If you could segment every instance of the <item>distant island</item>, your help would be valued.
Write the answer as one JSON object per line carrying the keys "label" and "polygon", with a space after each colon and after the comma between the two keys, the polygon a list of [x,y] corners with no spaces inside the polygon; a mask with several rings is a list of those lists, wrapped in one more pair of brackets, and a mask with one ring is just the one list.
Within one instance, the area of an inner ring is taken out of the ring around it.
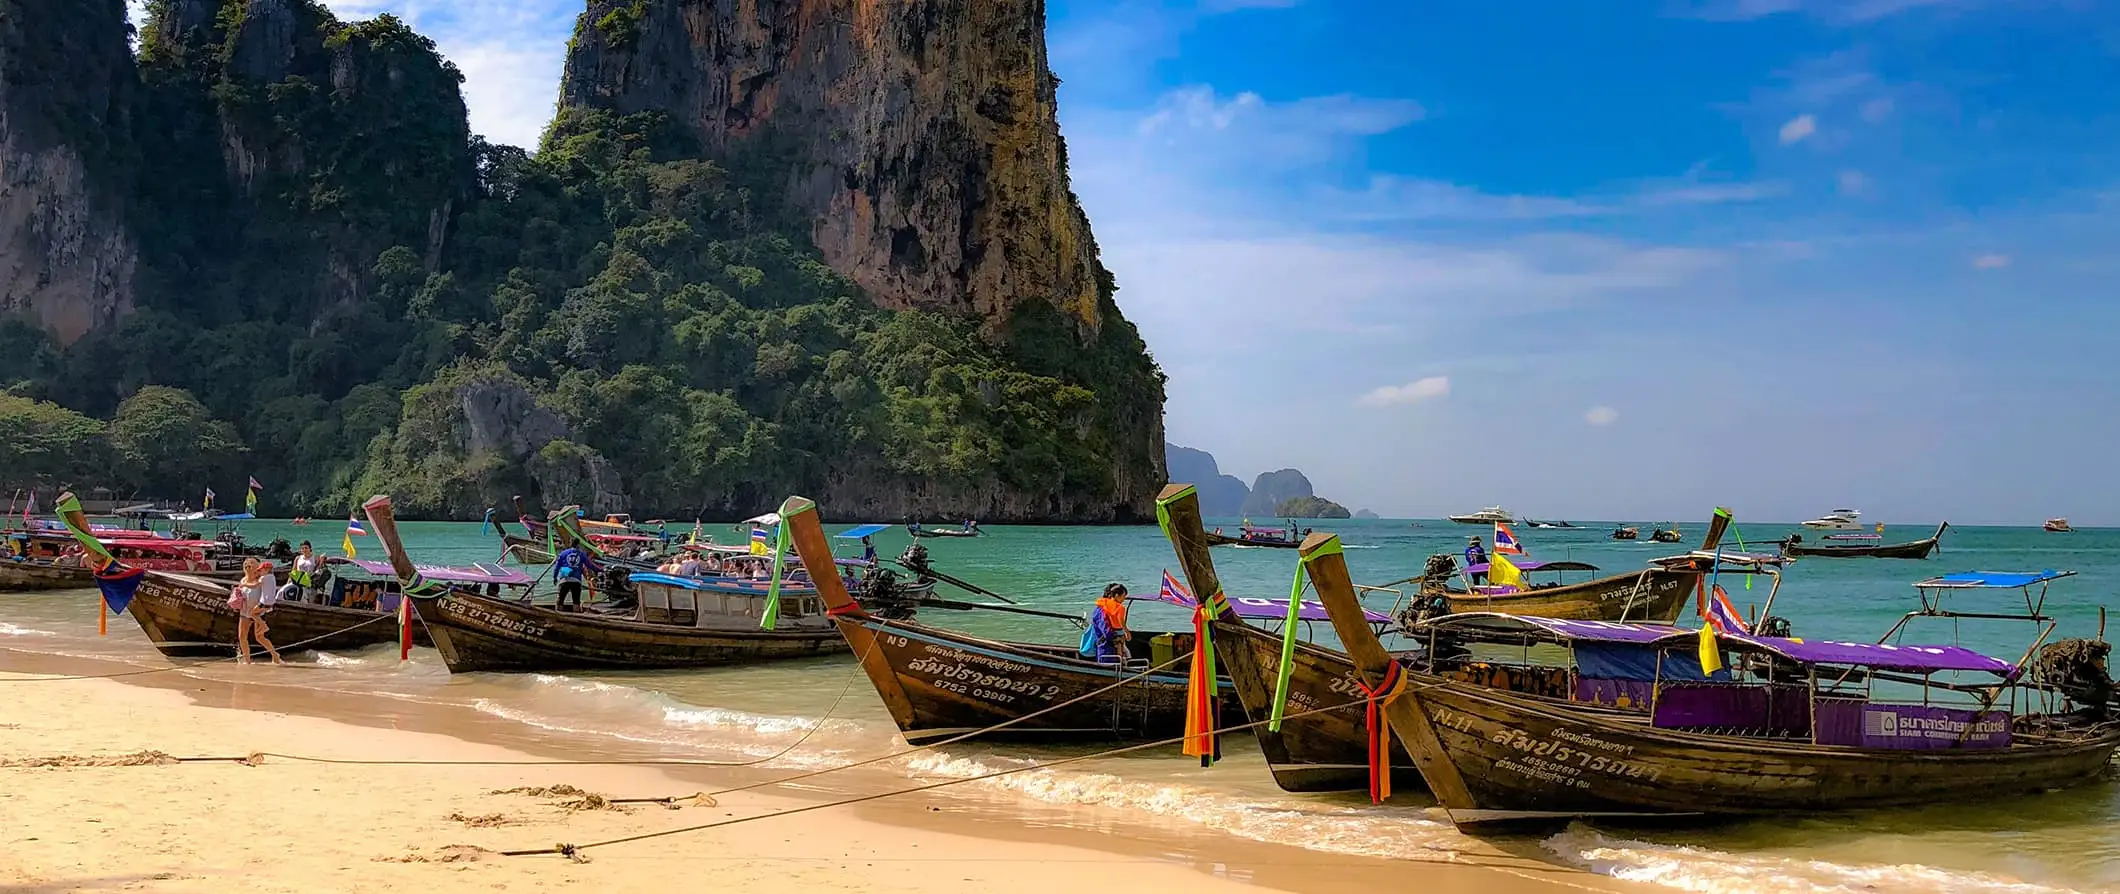
{"label": "distant island", "polygon": [[[1165,443],[1165,451],[1169,482],[1192,484],[1196,487],[1202,514],[1211,517],[1261,517],[1350,518],[1349,510],[1330,501],[1317,498],[1309,479],[1299,469],[1287,468],[1260,474],[1248,488],[1240,478],[1222,473],[1214,456],[1207,451]],[[1308,507],[1303,514],[1291,515],[1283,510],[1291,501],[1312,500],[1337,512],[1321,512]]]}
{"label": "distant island", "polygon": [[1353,518],[1357,519],[1368,520],[1380,519],[1380,516],[1375,512],[1367,508],[1355,511]]}
{"label": "distant island", "polygon": [[1276,508],[1278,516],[1289,518],[1321,518],[1346,519],[1351,517],[1350,511],[1345,507],[1326,499],[1314,496],[1303,496],[1282,501]]}

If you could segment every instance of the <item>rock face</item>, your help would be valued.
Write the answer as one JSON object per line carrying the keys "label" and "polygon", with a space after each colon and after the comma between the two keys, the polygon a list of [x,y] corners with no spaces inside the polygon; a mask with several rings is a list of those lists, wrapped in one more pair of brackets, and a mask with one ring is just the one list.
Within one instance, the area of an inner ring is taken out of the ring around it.
{"label": "rock face", "polygon": [[1314,496],[1312,485],[1303,472],[1290,468],[1264,473],[1256,478],[1249,495],[1242,508],[1242,515],[1271,517],[1277,513],[1281,504],[1289,500]]}
{"label": "rock face", "polygon": [[1366,508],[1355,511],[1352,517],[1355,519],[1366,520],[1373,520],[1381,518],[1378,514],[1372,510]]}
{"label": "rock face", "polygon": [[137,84],[125,42],[124,0],[0,0],[0,313],[22,312],[68,344],[131,310],[139,248],[121,219],[130,169],[130,105]]}
{"label": "rock face", "polygon": [[1288,518],[1314,518],[1345,519],[1350,518],[1350,513],[1343,505],[1318,497],[1296,497],[1284,501],[1277,506],[1277,515]]}
{"label": "rock face", "polygon": [[1195,484],[1202,514],[1208,517],[1231,517],[1242,514],[1250,490],[1239,478],[1221,473],[1213,455],[1205,451],[1165,443],[1165,453],[1171,482]]}
{"label": "rock face", "polygon": [[999,327],[1024,302],[1048,301],[1091,336],[1116,312],[1085,216],[1070,191],[1056,113],[1056,79],[1047,67],[1042,0],[594,0],[580,19],[561,90],[561,107],[669,113],[717,157],[756,148],[783,184],[790,209],[806,218],[814,241],[832,267],[859,283],[882,305],[976,315]]}
{"label": "rock face", "polygon": [[624,511],[629,501],[619,478],[605,456],[576,442],[576,435],[558,414],[539,403],[523,381],[502,369],[463,367],[406,393],[403,417],[387,447],[388,456],[363,489],[394,492],[409,515],[470,518],[518,493],[535,494],[536,504],[550,507],[574,504],[599,513]]}

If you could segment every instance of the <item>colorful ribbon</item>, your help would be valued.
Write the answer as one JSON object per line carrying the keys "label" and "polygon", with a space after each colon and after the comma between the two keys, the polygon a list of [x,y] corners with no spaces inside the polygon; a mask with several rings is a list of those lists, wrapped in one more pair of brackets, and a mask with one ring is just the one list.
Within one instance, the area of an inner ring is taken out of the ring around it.
{"label": "colorful ribbon", "polygon": [[1344,550],[1336,535],[1332,535],[1313,552],[1302,556],[1293,581],[1288,612],[1284,623],[1282,648],[1274,698],[1268,726],[1269,731],[1279,732],[1284,716],[1291,681],[1297,641],[1296,633],[1307,568],[1310,563],[1322,557],[1343,555]]}
{"label": "colorful ribbon", "polygon": [[[1212,631],[1213,621],[1229,608],[1226,596],[1218,586],[1210,595],[1196,597],[1193,618],[1195,640],[1188,675],[1185,728],[1182,754],[1199,758],[1202,768],[1210,766],[1220,757],[1218,729],[1219,685]],[[1158,525],[1166,537],[1176,543],[1168,507],[1170,502],[1196,495],[1196,488],[1189,485],[1166,497],[1157,499],[1156,510]],[[1199,581],[1192,581],[1197,594]]]}
{"label": "colorful ribbon", "polygon": [[790,545],[788,519],[783,515],[776,527],[776,545],[773,561],[772,576],[768,594],[768,602],[762,618],[761,628],[769,631],[775,629],[781,601],[781,590],[785,557]]}
{"label": "colorful ribbon", "polygon": [[1402,693],[1407,682],[1402,666],[1394,659],[1389,664],[1384,679],[1373,688],[1357,674],[1357,683],[1366,699],[1365,734],[1368,749],[1369,791],[1373,804],[1380,804],[1391,796],[1391,777],[1389,760],[1391,731],[1383,715],[1384,708]]}

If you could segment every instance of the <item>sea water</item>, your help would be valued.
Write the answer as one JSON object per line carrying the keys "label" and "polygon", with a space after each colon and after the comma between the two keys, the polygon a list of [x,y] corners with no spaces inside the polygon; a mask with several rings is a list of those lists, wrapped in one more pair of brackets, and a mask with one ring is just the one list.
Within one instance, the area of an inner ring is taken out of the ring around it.
{"label": "sea water", "polygon": [[[1763,819],[1699,830],[1615,831],[1581,823],[1537,842],[1551,860],[1626,879],[1699,892],[2083,892],[2120,890],[2120,785],[2109,781],[2049,795],[1817,818]],[[566,737],[577,747],[727,760],[770,760],[764,766],[793,770],[830,768],[903,747],[873,690],[848,656],[693,671],[450,675],[432,650],[420,649],[405,663],[386,645],[365,652],[317,655],[314,667],[273,676],[271,684],[367,694],[489,715],[520,727],[525,737]],[[1444,860],[1468,843],[1417,794],[1372,807],[1362,794],[1296,795],[1277,790],[1247,736],[1226,740],[1227,758],[1212,768],[1157,750],[966,783],[961,794],[1013,803],[1071,825],[1119,831],[1142,824],[1177,830],[1208,830],[1335,853]],[[1874,640],[1916,604],[1913,581],[1951,571],[2055,569],[2080,572],[2054,584],[2043,608],[2061,623],[2055,637],[2093,636],[2120,580],[2120,530],[2048,534],[2031,528],[1953,528],[1929,561],[1805,558],[1789,569],[1774,607],[1804,637]],[[935,567],[1028,605],[1079,614],[1110,581],[1153,599],[1163,570],[1177,571],[1170,546],[1153,527],[993,527],[980,539],[925,539]],[[96,602],[88,592],[0,594],[0,648],[163,665],[131,621],[113,617],[108,637],[96,636]],[[1461,553],[1467,536],[1486,531],[1441,521],[1315,521],[1341,536],[1354,580],[1377,585],[1417,575],[1430,553]],[[1095,749],[1044,749],[968,743],[892,759],[886,769],[922,781],[970,778]],[[1586,561],[1610,573],[1631,571],[1678,546],[1610,540],[1609,524],[1570,530],[1519,530],[1534,559]],[[2038,634],[2032,623],[1919,619],[1899,641],[1963,644],[2015,662]],[[1213,550],[1230,594],[1286,597],[1297,561],[1292,550],[1238,547]],[[402,524],[408,548],[421,563],[494,562],[501,546],[491,530],[475,524]],[[930,611],[923,620],[988,636],[1070,643],[1078,632],[1065,623],[998,613]],[[341,531],[334,521],[301,526],[258,520],[241,529],[252,542],[309,539],[336,555]],[[1742,611],[1754,613],[1768,597],[1770,581],[1726,574],[1719,580]],[[1132,610],[1135,629],[1183,629],[1187,611],[1143,601]],[[1955,594],[1961,611],[2006,611],[2023,606],[2016,590]],[[1738,525],[1747,545],[1764,545],[1797,529],[1789,525]],[[909,542],[901,528],[877,536],[878,551],[892,556]],[[1925,537],[1932,529],[1897,525],[1883,532],[1888,543]],[[743,542],[744,533],[726,524],[706,527],[721,542]],[[180,673],[222,677],[234,669],[209,664]],[[354,538],[363,558],[380,557],[373,537]],[[1389,592],[1370,595],[1371,608],[1392,609]],[[1685,526],[1696,544],[1703,526]]]}

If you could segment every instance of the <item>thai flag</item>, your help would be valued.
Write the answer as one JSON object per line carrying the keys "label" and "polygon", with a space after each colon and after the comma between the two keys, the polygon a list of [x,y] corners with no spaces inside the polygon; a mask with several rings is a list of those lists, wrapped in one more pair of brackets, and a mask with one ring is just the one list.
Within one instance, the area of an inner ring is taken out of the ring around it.
{"label": "thai flag", "polygon": [[766,555],[770,550],[771,542],[769,533],[765,527],[753,525],[750,532],[750,552],[754,555]]}
{"label": "thai flag", "polygon": [[1723,588],[1718,583],[1712,589],[1704,614],[1706,622],[1720,634],[1749,635],[1749,628]]}
{"label": "thai flag", "polygon": [[1173,577],[1171,573],[1165,570],[1162,575],[1162,581],[1158,600],[1189,608],[1196,607],[1196,599],[1186,586]]}
{"label": "thai flag", "polygon": [[1493,552],[1497,554],[1503,554],[1524,556],[1528,554],[1507,524],[1498,522],[1494,525],[1493,542]]}
{"label": "thai flag", "polygon": [[37,511],[36,494],[32,489],[28,497],[28,501],[24,509],[23,515],[25,527],[29,526],[32,515]]}
{"label": "thai flag", "polygon": [[356,516],[350,516],[347,531],[348,535],[357,535],[366,536],[368,533],[362,521]]}

